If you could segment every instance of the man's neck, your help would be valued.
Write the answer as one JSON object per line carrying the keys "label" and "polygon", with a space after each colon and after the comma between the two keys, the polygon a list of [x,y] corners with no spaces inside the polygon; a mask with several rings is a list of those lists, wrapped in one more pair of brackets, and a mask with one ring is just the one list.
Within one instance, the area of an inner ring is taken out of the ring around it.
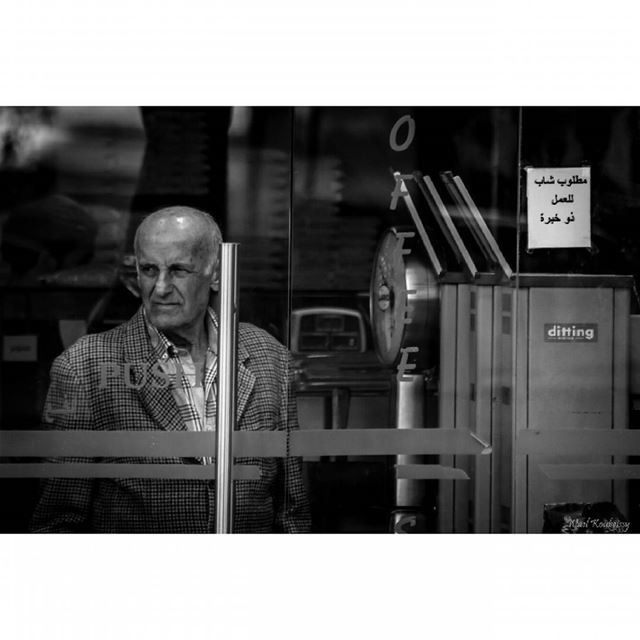
{"label": "man's neck", "polygon": [[169,340],[178,347],[186,349],[189,351],[194,361],[198,361],[203,359],[206,353],[208,345],[208,339],[206,327],[204,320],[191,330],[177,331],[178,332],[166,331],[164,332]]}

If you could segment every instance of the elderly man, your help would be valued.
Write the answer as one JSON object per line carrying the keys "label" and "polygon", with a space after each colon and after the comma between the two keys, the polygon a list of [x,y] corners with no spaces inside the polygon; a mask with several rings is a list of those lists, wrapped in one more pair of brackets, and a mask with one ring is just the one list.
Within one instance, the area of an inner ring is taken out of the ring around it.
{"label": "elderly man", "polygon": [[[44,413],[52,428],[108,430],[209,430],[215,428],[216,347],[217,317],[209,306],[210,291],[218,292],[219,227],[207,213],[185,207],[172,207],[152,213],[141,224],[134,239],[142,306],[129,321],[110,331],[83,337],[56,359],[52,367],[48,406],[72,405],[73,413]],[[205,480],[120,478],[116,479],[50,479],[43,483],[42,493],[30,526],[36,532],[212,532],[215,527],[215,482]],[[238,340],[238,428],[242,430],[289,430],[297,427],[296,409],[290,382],[288,352],[272,336],[252,325],[241,323]],[[260,480],[235,480],[234,532],[306,532],[311,524],[298,458],[241,460],[260,467]],[[163,462],[206,465],[210,460],[174,458]],[[120,459],[116,462],[140,462],[140,459]]]}

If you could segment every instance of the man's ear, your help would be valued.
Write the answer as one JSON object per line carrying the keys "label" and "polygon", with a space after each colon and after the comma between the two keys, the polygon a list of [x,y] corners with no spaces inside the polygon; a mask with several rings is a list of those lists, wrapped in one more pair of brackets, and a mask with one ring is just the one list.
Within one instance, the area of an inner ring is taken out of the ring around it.
{"label": "man's ear", "polygon": [[220,265],[219,260],[217,260],[213,270],[213,272],[211,277],[210,288],[214,293],[218,293],[220,288]]}
{"label": "man's ear", "polygon": [[139,279],[139,274],[136,261],[134,256],[128,254],[123,257],[122,262],[118,271],[118,276],[120,280],[125,286],[135,297],[140,298],[141,296],[141,289]]}

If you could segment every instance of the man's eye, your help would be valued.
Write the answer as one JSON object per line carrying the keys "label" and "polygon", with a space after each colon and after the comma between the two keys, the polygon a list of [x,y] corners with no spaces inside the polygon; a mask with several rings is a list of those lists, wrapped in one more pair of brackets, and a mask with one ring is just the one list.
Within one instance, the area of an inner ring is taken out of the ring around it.
{"label": "man's eye", "polygon": [[140,268],[140,272],[144,275],[146,276],[150,276],[155,275],[156,271],[155,267],[149,265],[145,265]]}
{"label": "man's eye", "polygon": [[170,270],[171,274],[176,276],[179,277],[184,277],[190,273],[188,269],[181,267],[175,267]]}

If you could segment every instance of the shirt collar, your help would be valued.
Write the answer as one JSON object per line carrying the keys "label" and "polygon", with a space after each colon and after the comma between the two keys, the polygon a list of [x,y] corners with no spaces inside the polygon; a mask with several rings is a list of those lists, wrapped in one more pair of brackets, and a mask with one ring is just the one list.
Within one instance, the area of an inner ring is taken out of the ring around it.
{"label": "shirt collar", "polygon": [[[159,359],[165,359],[177,356],[179,348],[161,331],[154,326],[148,318],[144,306],[142,311],[150,342],[152,353]],[[214,311],[208,306],[206,317],[207,328],[208,350],[214,354],[217,352],[217,340],[218,320]]]}

